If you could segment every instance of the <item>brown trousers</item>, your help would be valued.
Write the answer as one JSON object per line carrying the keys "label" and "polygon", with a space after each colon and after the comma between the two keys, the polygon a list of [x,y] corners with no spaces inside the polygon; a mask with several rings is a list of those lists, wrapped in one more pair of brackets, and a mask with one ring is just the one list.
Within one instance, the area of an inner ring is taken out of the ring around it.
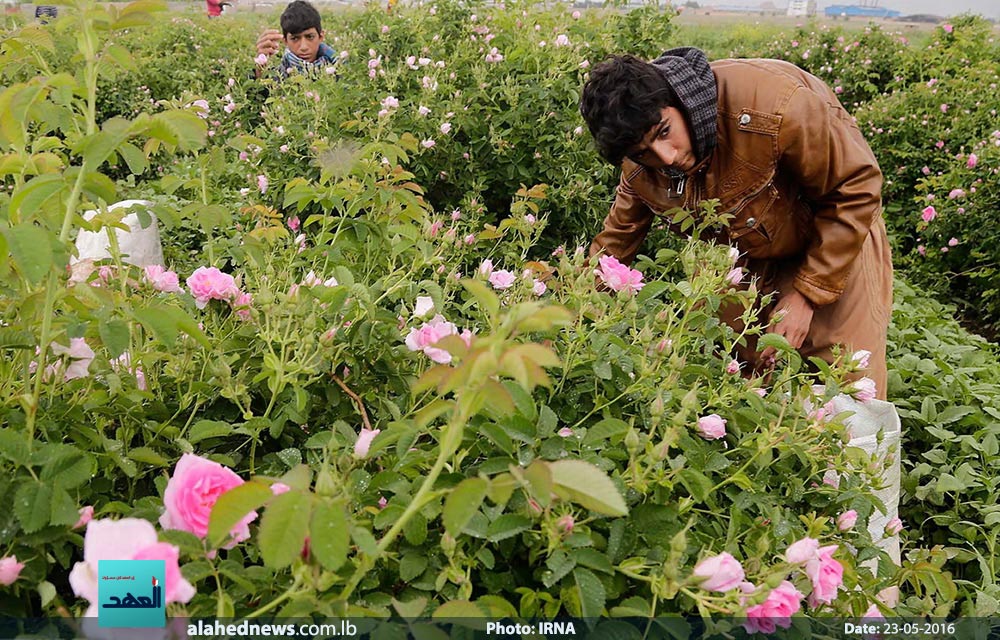
{"label": "brown trousers", "polygon": [[[841,352],[849,355],[863,349],[871,352],[869,368],[851,375],[851,380],[867,376],[875,381],[878,399],[886,400],[887,381],[886,346],[887,330],[892,311],[893,273],[890,248],[884,222],[880,215],[875,221],[850,273],[843,294],[836,302],[816,309],[809,332],[799,352],[805,358],[816,356],[828,362],[833,362],[833,345],[841,345]],[[762,293],[776,292],[771,304],[763,310],[759,317],[765,322],[783,294],[792,290],[795,273],[795,264],[783,261],[752,261],[748,268],[751,274],[758,277],[758,286]],[[738,358],[751,364],[754,370],[763,370],[756,347],[756,337],[749,337],[747,346],[738,346]],[[743,330],[739,318],[743,308],[738,305],[724,305],[720,311],[720,318],[737,331]]]}

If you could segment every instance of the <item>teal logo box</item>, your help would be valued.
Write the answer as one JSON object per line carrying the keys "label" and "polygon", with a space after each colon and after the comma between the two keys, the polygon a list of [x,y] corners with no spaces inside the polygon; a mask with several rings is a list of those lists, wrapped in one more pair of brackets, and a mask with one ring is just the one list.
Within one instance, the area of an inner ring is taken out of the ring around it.
{"label": "teal logo box", "polygon": [[165,562],[161,560],[99,560],[98,565],[98,627],[137,628],[165,627]]}

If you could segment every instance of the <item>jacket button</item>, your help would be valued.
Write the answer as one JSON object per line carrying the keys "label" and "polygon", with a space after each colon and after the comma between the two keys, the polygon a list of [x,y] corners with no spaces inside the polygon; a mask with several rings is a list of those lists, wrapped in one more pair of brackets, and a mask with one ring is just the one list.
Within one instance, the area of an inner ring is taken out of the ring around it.
{"label": "jacket button", "polygon": [[749,114],[743,113],[739,118],[739,124],[742,125],[748,125],[751,121],[751,117]]}
{"label": "jacket button", "polygon": [[754,228],[757,223],[756,219],[753,217],[751,217],[747,219],[745,224],[746,228]]}

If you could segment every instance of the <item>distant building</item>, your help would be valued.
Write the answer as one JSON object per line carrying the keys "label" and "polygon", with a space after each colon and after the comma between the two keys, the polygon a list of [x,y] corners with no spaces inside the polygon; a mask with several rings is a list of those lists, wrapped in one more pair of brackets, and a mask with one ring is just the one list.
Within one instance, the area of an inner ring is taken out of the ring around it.
{"label": "distant building", "polygon": [[838,17],[853,18],[857,17],[866,18],[896,18],[902,14],[898,11],[875,6],[843,5],[832,5],[825,8],[824,14],[828,17]]}
{"label": "distant building", "polygon": [[788,5],[787,12],[787,16],[812,16],[816,14],[817,9],[816,0],[790,0]]}

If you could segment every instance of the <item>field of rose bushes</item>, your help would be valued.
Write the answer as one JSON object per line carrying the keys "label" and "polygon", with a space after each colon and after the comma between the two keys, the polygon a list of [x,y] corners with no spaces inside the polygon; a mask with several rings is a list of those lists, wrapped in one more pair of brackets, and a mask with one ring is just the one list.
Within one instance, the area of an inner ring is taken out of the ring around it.
{"label": "field of rose bushes", "polygon": [[[646,616],[670,614],[741,617],[747,632],[771,630],[789,615],[995,615],[1000,609],[996,545],[1000,526],[1000,358],[995,345],[961,327],[994,331],[1000,319],[995,231],[1000,153],[995,83],[1000,52],[989,23],[964,16],[913,43],[881,27],[685,33],[662,8],[575,12],[572,8],[442,2],[324,14],[327,41],[341,54],[338,64],[312,77],[252,79],[254,36],[277,16],[229,15],[215,21],[167,12],[150,0],[118,8],[73,0],[50,26],[7,22],[0,43],[0,243],[6,256],[0,269],[0,616],[93,616],[98,559],[164,558],[171,616]],[[745,377],[730,353],[741,338],[716,317],[722,303],[742,303],[753,318],[756,289],[743,290],[729,250],[696,239],[717,217],[711,205],[685,219],[696,238],[682,241],[656,229],[633,270],[608,260],[587,266],[583,250],[613,198],[616,170],[600,163],[575,107],[589,67],[614,51],[649,56],[690,41],[718,55],[788,58],[831,82],[867,133],[887,175],[886,210],[899,271],[890,346],[889,394],[904,422],[901,515],[881,531],[865,526],[877,511],[878,466],[860,450],[844,447],[850,430],[827,402],[842,390],[865,402],[871,388],[843,380],[865,355],[846,353],[815,380],[782,341],[783,363],[770,378]],[[124,211],[105,207],[124,198],[147,200],[159,223],[165,264],[136,268],[120,259],[69,264],[77,232],[118,226]],[[879,544],[896,532],[903,541],[903,566],[895,567]],[[895,610],[879,604],[874,594],[895,585],[902,593]]]}

